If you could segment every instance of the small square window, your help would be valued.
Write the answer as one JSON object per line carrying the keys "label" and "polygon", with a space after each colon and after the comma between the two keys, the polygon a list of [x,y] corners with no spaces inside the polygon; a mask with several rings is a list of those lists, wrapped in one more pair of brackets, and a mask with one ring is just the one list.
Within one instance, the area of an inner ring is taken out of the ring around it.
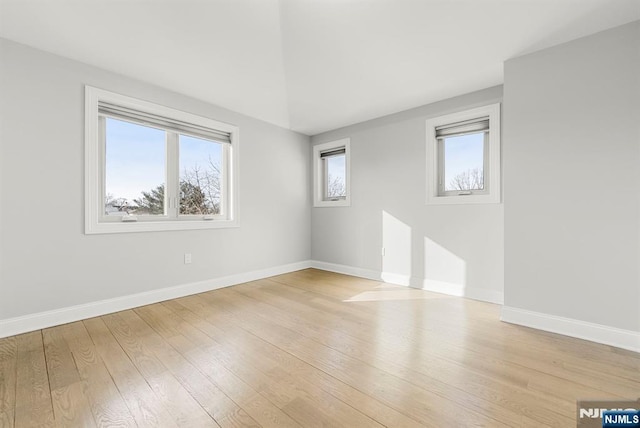
{"label": "small square window", "polygon": [[500,181],[499,104],[427,120],[427,160],[429,168],[427,176],[427,204],[493,203],[500,202]]}
{"label": "small square window", "polygon": [[439,196],[454,195],[485,194],[488,186],[485,185],[485,172],[489,170],[486,160],[488,137],[488,131],[483,132],[467,133],[460,135],[454,135],[438,138],[439,164]]}
{"label": "small square window", "polygon": [[337,141],[314,146],[314,183],[315,187],[314,206],[322,207],[333,206],[342,206],[349,205],[349,138]]}

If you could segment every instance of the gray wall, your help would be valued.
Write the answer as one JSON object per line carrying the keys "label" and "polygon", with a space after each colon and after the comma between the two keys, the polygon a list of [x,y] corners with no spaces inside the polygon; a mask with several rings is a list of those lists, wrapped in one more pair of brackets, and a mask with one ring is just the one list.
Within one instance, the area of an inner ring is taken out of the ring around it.
{"label": "gray wall", "polygon": [[508,61],[505,68],[503,127],[504,131],[505,271],[505,305],[512,307],[620,328],[640,331],[640,239],[640,22],[624,26]]}
{"label": "gray wall", "polygon": [[[410,276],[412,286],[422,287],[424,278],[445,286],[465,285],[469,296],[501,295],[503,290],[503,204],[487,204],[426,206],[425,145],[425,122],[427,118],[498,102],[502,100],[502,87],[499,86],[314,136],[311,143],[316,144],[346,137],[351,137],[352,202],[350,207],[313,208],[312,213],[312,259],[390,274],[400,277]],[[380,251],[384,244],[386,254],[383,258]]]}
{"label": "gray wall", "polygon": [[[0,195],[0,320],[69,306],[306,260],[310,257],[309,138],[215,106],[70,60],[0,39],[0,118]],[[232,229],[139,233],[88,236],[83,234],[83,176],[84,84],[94,86],[238,125],[241,131],[239,228]],[[184,252],[192,252],[193,264],[183,265]]]}

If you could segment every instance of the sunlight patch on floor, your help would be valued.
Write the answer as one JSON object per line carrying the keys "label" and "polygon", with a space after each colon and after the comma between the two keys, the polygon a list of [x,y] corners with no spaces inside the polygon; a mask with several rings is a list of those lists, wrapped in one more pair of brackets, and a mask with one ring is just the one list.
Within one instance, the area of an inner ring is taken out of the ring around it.
{"label": "sunlight patch on floor", "polygon": [[410,300],[424,300],[450,298],[449,296],[428,292],[423,290],[400,287],[390,289],[384,286],[380,286],[378,290],[371,290],[362,292],[353,296],[348,299],[343,300],[343,302],[358,302]]}

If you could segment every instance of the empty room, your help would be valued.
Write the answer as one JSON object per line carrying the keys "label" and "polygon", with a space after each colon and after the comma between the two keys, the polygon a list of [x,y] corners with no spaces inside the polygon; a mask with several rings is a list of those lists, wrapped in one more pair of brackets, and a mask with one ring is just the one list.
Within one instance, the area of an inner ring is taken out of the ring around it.
{"label": "empty room", "polygon": [[0,0],[0,427],[640,427],[640,0]]}

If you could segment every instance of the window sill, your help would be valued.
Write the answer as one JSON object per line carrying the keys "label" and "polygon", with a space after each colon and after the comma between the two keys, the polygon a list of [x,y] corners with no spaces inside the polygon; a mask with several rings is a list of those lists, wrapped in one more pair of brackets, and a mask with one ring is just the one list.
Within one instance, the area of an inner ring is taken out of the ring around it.
{"label": "window sill", "polygon": [[316,200],[313,206],[316,207],[344,207],[352,205],[350,203],[350,199],[345,199],[341,200],[331,201],[326,201],[324,200],[320,201]]}
{"label": "window sill", "polygon": [[501,203],[500,196],[497,194],[483,194],[481,195],[462,195],[438,196],[428,195],[426,205],[452,205],[475,204],[497,204]]}
{"label": "window sill", "polygon": [[237,220],[199,220],[197,221],[160,221],[138,222],[104,222],[88,224],[85,225],[85,234],[100,234],[123,233],[150,232],[163,231],[192,230],[217,229],[224,228],[232,228],[239,227]]}

